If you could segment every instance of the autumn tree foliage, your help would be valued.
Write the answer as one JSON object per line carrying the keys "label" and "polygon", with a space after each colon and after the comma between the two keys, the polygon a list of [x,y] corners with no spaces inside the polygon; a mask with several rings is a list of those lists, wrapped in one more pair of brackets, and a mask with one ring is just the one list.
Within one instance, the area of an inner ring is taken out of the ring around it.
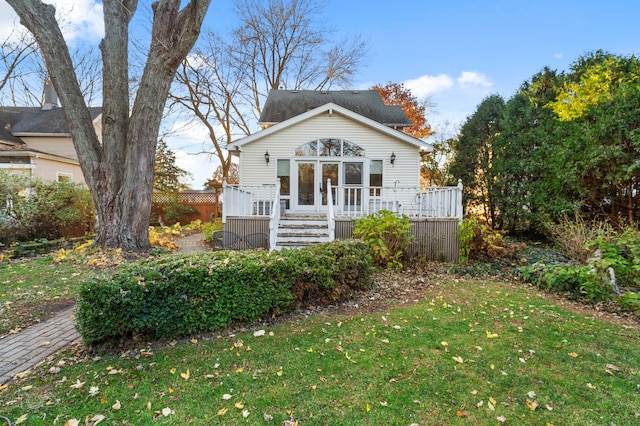
{"label": "autumn tree foliage", "polygon": [[474,113],[468,117],[453,145],[455,158],[449,169],[451,175],[462,178],[464,186],[463,199],[467,208],[482,212],[492,228],[512,231],[529,230],[545,232],[549,223],[579,213],[587,220],[606,221],[613,225],[637,224],[640,219],[640,60],[635,56],[625,56],[598,51],[579,57],[566,72],[559,72],[546,67],[523,84],[518,92],[505,102],[498,94],[484,99]]}
{"label": "autumn tree foliage", "polygon": [[414,124],[410,127],[404,129],[404,132],[416,138],[420,139],[428,137],[435,134],[427,120],[426,115],[427,106],[428,106],[427,100],[419,101],[404,84],[388,83],[384,86],[378,85],[373,86],[372,89],[378,91],[386,105],[397,105],[401,107],[409,119]]}

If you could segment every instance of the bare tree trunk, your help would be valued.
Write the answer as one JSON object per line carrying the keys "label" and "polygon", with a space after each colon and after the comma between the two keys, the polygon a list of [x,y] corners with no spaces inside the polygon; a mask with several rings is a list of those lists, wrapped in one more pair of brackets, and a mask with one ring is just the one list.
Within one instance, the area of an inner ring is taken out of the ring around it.
{"label": "bare tree trunk", "polygon": [[103,117],[102,144],[98,139],[76,77],[70,55],[55,18],[55,8],[38,0],[8,0],[25,25],[34,35],[42,52],[53,83],[60,98],[85,178],[94,199],[98,221],[96,243],[105,248],[122,248],[126,250],[143,251],[150,248],[148,230],[153,190],[154,161],[159,127],[171,82],[179,65],[196,42],[210,0],[192,0],[180,10],[180,0],[161,0],[152,4],[154,15],[150,51],[133,107],[129,116],[128,67],[128,25],[137,7],[137,0],[104,0],[105,37],[101,44],[103,63]]}

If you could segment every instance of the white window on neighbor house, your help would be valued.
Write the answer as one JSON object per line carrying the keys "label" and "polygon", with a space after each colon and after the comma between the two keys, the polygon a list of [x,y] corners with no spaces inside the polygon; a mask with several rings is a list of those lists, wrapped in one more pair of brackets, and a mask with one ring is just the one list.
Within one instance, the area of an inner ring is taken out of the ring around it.
{"label": "white window on neighbor house", "polygon": [[61,172],[57,172],[57,181],[60,182],[71,182],[73,179],[73,175],[70,173]]}

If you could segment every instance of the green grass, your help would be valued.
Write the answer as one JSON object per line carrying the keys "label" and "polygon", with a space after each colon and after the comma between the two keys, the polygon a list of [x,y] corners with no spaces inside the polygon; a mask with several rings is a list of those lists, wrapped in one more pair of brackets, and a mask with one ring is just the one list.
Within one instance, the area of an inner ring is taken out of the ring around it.
{"label": "green grass", "polygon": [[89,274],[93,273],[95,269],[85,264],[72,262],[54,263],[51,255],[32,259],[3,260],[0,264],[0,336],[18,327],[22,328],[39,320],[48,310],[55,306],[70,305],[76,299],[82,280]]}
{"label": "green grass", "polygon": [[[0,393],[0,413],[14,420],[26,415],[25,425],[62,424],[73,418],[84,421],[98,414],[107,417],[103,424],[195,424],[265,424],[264,415],[272,416],[274,425],[293,418],[301,425],[365,425],[500,424],[500,418],[508,424],[529,425],[627,425],[640,423],[640,334],[637,327],[625,327],[587,317],[560,308],[530,288],[502,282],[479,282],[444,278],[425,291],[418,303],[371,312],[351,311],[317,313],[244,332],[155,345],[144,344],[119,352],[105,352],[85,358],[73,352],[63,353],[39,367],[42,374],[33,374]],[[266,335],[256,338],[253,333],[262,328]]]}

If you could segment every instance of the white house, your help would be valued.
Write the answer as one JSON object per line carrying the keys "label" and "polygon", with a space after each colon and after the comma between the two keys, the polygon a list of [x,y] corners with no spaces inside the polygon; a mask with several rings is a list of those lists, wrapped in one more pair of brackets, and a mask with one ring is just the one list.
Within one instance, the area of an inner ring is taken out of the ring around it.
{"label": "white house", "polygon": [[[270,235],[271,249],[311,241],[309,229],[321,229],[315,241],[329,240],[350,233],[350,229],[342,230],[352,219],[383,209],[416,218],[450,220],[461,218],[459,187],[441,188],[420,188],[420,158],[433,150],[432,145],[403,133],[411,124],[400,106],[386,106],[377,91],[296,91],[272,90],[269,95],[259,120],[262,130],[235,142],[228,148],[239,160],[239,185],[225,185],[223,215],[227,239],[262,233]],[[269,232],[265,232],[265,219],[270,222]]]}

